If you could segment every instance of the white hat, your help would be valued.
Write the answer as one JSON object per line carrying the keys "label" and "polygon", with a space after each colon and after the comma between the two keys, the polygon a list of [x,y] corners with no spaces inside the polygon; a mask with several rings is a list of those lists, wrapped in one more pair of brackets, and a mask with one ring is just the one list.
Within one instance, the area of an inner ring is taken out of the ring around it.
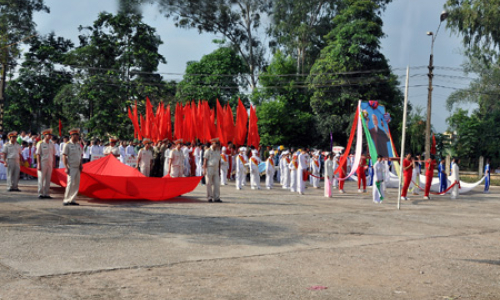
{"label": "white hat", "polygon": [[222,151],[226,151],[227,149],[224,145],[221,150]]}
{"label": "white hat", "polygon": [[287,155],[290,153],[288,152],[290,151],[286,150],[282,152],[282,155]]}
{"label": "white hat", "polygon": [[273,151],[272,149],[269,153],[269,155],[274,155],[275,153],[274,149]]}
{"label": "white hat", "polygon": [[240,147],[239,150],[239,152],[246,152],[246,147]]}
{"label": "white hat", "polygon": [[253,150],[252,151],[253,156],[254,155],[258,155],[258,151],[255,149]]}

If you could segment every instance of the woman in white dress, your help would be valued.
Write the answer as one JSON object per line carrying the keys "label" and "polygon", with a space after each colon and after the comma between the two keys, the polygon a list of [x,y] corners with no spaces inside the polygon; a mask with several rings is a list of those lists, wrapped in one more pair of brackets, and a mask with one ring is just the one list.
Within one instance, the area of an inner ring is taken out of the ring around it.
{"label": "woman in white dress", "polygon": [[451,172],[451,176],[449,177],[450,183],[453,185],[456,181],[456,183],[451,190],[451,199],[456,199],[459,195],[459,184],[460,180],[459,171],[459,167],[458,165],[460,161],[458,158],[454,158],[452,163]]}

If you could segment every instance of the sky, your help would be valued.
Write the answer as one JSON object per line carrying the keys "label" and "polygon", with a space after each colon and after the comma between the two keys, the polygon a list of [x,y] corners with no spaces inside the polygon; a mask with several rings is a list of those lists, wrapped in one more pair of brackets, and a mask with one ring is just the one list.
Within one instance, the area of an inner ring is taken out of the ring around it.
{"label": "sky", "polygon": [[[402,91],[404,90],[406,67],[410,66],[409,103],[414,107],[421,106],[426,114],[428,91],[428,67],[432,38],[425,33],[431,31],[435,33],[440,23],[440,17],[445,0],[394,0],[382,14],[386,37],[382,41],[382,52],[389,61],[394,73],[399,76]],[[211,40],[223,37],[210,34],[200,34],[194,29],[189,30],[176,28],[173,22],[162,15],[156,6],[143,6],[143,21],[156,29],[164,43],[158,51],[167,59],[167,64],[160,65],[159,70],[165,80],[181,80],[188,61],[200,60],[203,55],[211,53],[217,47]],[[437,132],[444,132],[447,128],[446,119],[450,114],[445,105],[447,97],[457,89],[467,87],[472,76],[467,77],[460,69],[466,58],[462,54],[462,46],[461,37],[448,31],[444,20],[435,40],[434,47],[434,72],[431,122]],[[99,13],[103,11],[117,13],[117,0],[45,0],[46,5],[50,8],[51,13],[36,13],[35,18],[38,32],[43,35],[53,31],[58,35],[72,40],[78,45],[78,27],[91,25]],[[466,109],[473,109],[473,106],[465,106]]]}

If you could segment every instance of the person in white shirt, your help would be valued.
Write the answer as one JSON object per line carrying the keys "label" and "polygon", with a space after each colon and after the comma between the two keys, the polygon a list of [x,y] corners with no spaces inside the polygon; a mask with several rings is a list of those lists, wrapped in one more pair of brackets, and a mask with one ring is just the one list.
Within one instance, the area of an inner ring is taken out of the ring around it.
{"label": "person in white shirt", "polygon": [[333,169],[334,163],[334,158],[333,154],[329,153],[328,152],[327,157],[328,157],[324,164],[324,196],[327,197],[331,197],[332,192],[331,191],[333,185],[334,171],[334,167]]}
{"label": "person in white shirt", "polygon": [[50,128],[42,131],[43,139],[37,146],[36,151],[37,164],[38,182],[38,191],[39,195],[38,198],[43,199],[53,199],[49,194],[51,177],[54,163],[55,159],[55,149],[51,140],[52,134],[52,129]]}
{"label": "person in white shirt", "polygon": [[294,153],[291,161],[289,165],[290,175],[290,191],[293,192],[297,192],[298,190],[298,174],[297,176],[298,168],[298,154],[296,153]]}
{"label": "person in white shirt", "polygon": [[460,180],[459,171],[459,167],[460,159],[458,158],[454,158],[452,164],[451,170],[451,174],[449,178],[451,185],[456,184],[452,187],[451,192],[451,199],[455,199],[459,196]]}
{"label": "person in white shirt", "polygon": [[290,187],[290,171],[289,167],[290,161],[289,154],[290,154],[288,150],[282,151],[282,155],[280,161],[280,165],[282,184],[282,188],[285,189],[289,189]]}
{"label": "person in white shirt", "polygon": [[101,148],[99,144],[99,140],[93,140],[92,142],[91,140],[91,145],[89,148],[89,152],[91,161],[97,160],[98,159],[102,157],[101,154]]}
{"label": "person in white shirt", "polygon": [[149,177],[151,172],[151,168],[153,160],[153,154],[151,148],[151,140],[147,138],[145,138],[142,143],[146,146],[140,150],[138,154],[138,167],[140,171],[144,176]]}
{"label": "person in white shirt", "polygon": [[248,162],[248,160],[245,154],[246,150],[246,148],[244,147],[240,147],[239,149],[239,153],[236,157],[236,163],[235,161],[236,167],[236,189],[241,190],[244,184],[245,176],[246,178],[245,170],[245,166]]}
{"label": "person in white shirt", "polygon": [[181,150],[182,144],[182,139],[177,139],[179,140],[174,141],[175,145],[175,148],[170,151],[169,158],[169,172],[170,176],[174,178],[177,177],[183,177],[184,171],[183,173],[184,163],[184,156]]}
{"label": "person in white shirt", "polygon": [[168,175],[170,172],[169,166],[170,158],[170,154],[172,146],[170,143],[168,143],[165,150],[164,155],[164,161],[163,172],[164,176]]}
{"label": "person in white shirt", "polygon": [[[196,168],[195,171],[195,176],[202,176],[203,170],[203,159],[201,156],[201,148],[199,143],[194,147],[193,151],[193,155]],[[224,181],[225,180],[221,179],[221,184],[225,186]],[[225,182],[226,182],[227,185],[227,179]],[[221,165],[221,169],[222,171],[222,167]],[[225,149],[225,147],[222,148]],[[227,175],[227,170],[226,173]]]}
{"label": "person in white shirt", "polygon": [[120,141],[119,152],[120,153],[119,160],[124,164],[126,164],[127,155],[125,150],[127,146],[125,141]]}
{"label": "person in white shirt", "polygon": [[274,158],[275,153],[272,149],[269,153],[269,157],[266,161],[266,170],[265,168],[266,176],[266,188],[268,189],[272,189],[273,187],[274,182],[275,168],[274,162],[275,156]]}
{"label": "person in white shirt", "polygon": [[297,185],[298,189],[297,190],[299,194],[303,195],[305,191],[305,186],[306,184],[304,180],[304,173],[306,173],[308,169],[308,155],[306,151],[305,150],[301,150],[301,152],[298,157],[298,161],[297,180]]}
{"label": "person in white shirt", "polygon": [[249,160],[250,172],[250,181],[251,189],[256,189],[260,190],[261,189],[260,184],[260,178],[259,165],[261,162],[260,158],[258,155],[258,151],[254,149],[253,151],[252,149],[252,155]]}
{"label": "person in white shirt", "polygon": [[3,163],[3,158],[2,160],[1,156],[3,150],[3,146],[7,143],[7,136],[2,133],[4,132],[0,131],[0,180],[6,180],[7,178],[7,171]]}
{"label": "person in white shirt", "polygon": [[384,199],[384,192],[385,188],[382,186],[386,184],[385,183],[386,173],[385,175],[386,169],[382,160],[383,160],[383,156],[382,155],[378,155],[377,160],[373,167],[373,177],[374,175],[373,182],[373,201],[376,203],[381,203]]}
{"label": "person in white shirt", "polygon": [[[131,141],[130,139],[129,144],[125,149],[125,154],[127,161],[127,163],[131,159],[135,160],[137,155],[136,151],[135,153],[135,149],[132,139]],[[129,166],[135,167],[137,164],[138,163],[132,164],[134,163],[130,163]]]}
{"label": "person in white shirt", "polygon": [[[227,154],[226,153],[226,147],[222,147],[221,154],[220,153],[221,158],[220,165],[220,175],[221,181],[220,179],[221,185],[228,185],[227,180],[227,174],[229,167],[229,159]],[[198,168],[198,164],[197,162],[197,166]],[[198,149],[198,148],[199,147],[195,148]],[[196,154],[195,157],[196,159]]]}
{"label": "person in white shirt", "polygon": [[55,157],[54,168],[59,168],[60,156],[60,149],[59,140],[57,137],[53,136],[52,140],[55,151]]}
{"label": "person in white shirt", "polygon": [[89,162],[90,160],[90,150],[91,142],[89,141],[84,141],[83,144],[83,150],[82,163],[84,164]]}
{"label": "person in white shirt", "polygon": [[21,150],[21,146],[17,142],[17,131],[12,131],[8,135],[10,142],[3,145],[2,153],[4,165],[7,169],[7,186],[9,192],[14,191],[20,191],[18,187],[19,178],[20,172],[20,161],[22,158]]}
{"label": "person in white shirt", "polygon": [[320,168],[321,168],[319,156],[320,155],[319,150],[313,153],[313,157],[311,160],[310,167],[312,176],[312,184],[314,188],[318,189],[320,186]]}
{"label": "person in white shirt", "polygon": [[[68,142],[69,138],[65,136],[61,142],[59,146],[60,148],[60,152],[62,155],[62,151],[64,147]],[[59,168],[65,168],[65,167],[64,163],[62,159],[60,159],[59,166]]]}

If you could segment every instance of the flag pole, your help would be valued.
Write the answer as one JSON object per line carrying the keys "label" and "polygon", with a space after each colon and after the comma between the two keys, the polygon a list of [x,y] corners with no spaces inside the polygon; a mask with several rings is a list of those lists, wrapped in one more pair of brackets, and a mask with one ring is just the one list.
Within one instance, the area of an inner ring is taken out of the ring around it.
{"label": "flag pole", "polygon": [[403,118],[402,127],[402,136],[401,145],[400,160],[399,185],[398,194],[397,209],[400,210],[401,196],[401,186],[403,178],[403,162],[405,150],[406,125],[407,113],[408,96],[409,82],[409,76],[410,68],[411,67],[407,66],[406,79],[405,89],[404,102]]}

